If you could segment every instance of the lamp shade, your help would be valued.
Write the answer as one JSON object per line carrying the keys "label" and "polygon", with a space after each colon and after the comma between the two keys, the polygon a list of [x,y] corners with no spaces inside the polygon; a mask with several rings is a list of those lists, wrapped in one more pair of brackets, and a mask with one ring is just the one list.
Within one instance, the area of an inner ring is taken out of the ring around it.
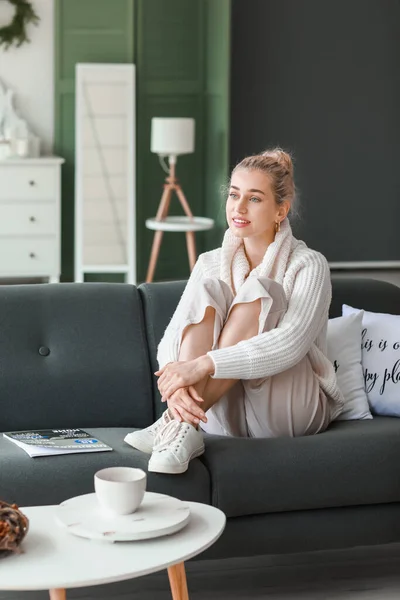
{"label": "lamp shade", "polygon": [[151,125],[151,151],[162,156],[186,154],[194,152],[195,136],[195,120],[191,118],[167,118],[153,117]]}

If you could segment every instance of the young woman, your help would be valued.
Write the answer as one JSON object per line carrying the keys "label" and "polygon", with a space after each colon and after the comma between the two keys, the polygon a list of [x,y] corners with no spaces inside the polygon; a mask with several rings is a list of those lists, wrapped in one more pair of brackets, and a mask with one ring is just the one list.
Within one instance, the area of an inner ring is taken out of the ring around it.
{"label": "young woman", "polygon": [[293,237],[288,217],[295,195],[292,160],[289,155],[278,148],[242,160],[232,171],[226,209],[228,227],[221,248],[202,254],[197,261],[177,308],[158,347],[158,388],[168,408],[157,422],[146,429],[129,434],[124,440],[141,451],[152,453],[148,471],[176,474],[186,471],[190,460],[204,452],[203,430],[208,433],[228,436],[267,437],[313,435],[322,431],[342,412],[343,398],[337,385],[334,369],[326,355],[326,334],[331,293],[330,273],[326,258]]}

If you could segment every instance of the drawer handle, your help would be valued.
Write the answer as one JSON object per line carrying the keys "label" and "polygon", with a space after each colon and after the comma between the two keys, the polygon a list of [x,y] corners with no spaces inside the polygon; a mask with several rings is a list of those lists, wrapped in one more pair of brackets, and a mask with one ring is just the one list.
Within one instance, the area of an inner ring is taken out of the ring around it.
{"label": "drawer handle", "polygon": [[32,259],[36,257],[36,254],[33,252],[32,251],[29,255],[31,259],[32,257]]}
{"label": "drawer handle", "polygon": [[31,216],[29,220],[31,221],[29,222],[35,222],[36,220],[37,219],[33,216]]}
{"label": "drawer handle", "polygon": [[29,183],[30,186],[34,186],[35,185],[35,181],[34,180],[30,180]]}

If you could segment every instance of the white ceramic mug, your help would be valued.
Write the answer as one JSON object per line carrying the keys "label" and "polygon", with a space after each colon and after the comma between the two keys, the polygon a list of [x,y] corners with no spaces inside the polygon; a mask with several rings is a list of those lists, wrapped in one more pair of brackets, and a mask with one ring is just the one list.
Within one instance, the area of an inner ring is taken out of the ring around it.
{"label": "white ceramic mug", "polygon": [[100,506],[110,512],[116,515],[125,515],[130,514],[136,511],[142,502],[146,488],[147,478],[146,473],[142,470],[138,468],[124,467],[109,467],[101,470],[95,473],[94,482],[95,492]]}

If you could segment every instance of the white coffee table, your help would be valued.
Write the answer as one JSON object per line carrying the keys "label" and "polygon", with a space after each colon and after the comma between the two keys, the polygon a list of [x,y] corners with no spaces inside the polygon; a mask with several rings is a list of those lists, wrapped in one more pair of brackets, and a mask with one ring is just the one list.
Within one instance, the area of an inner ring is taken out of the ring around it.
{"label": "white coffee table", "polygon": [[134,578],[167,569],[173,600],[185,600],[189,599],[187,587],[184,561],[199,554],[213,544],[223,532],[226,521],[224,513],[214,507],[199,503],[187,502],[191,512],[191,519],[184,529],[170,536],[136,542],[111,542],[90,540],[72,535],[58,525],[54,516],[57,506],[46,506],[22,508],[22,512],[29,518],[30,526],[27,536],[22,545],[23,553],[6,557],[0,560],[0,589],[11,591],[49,590],[51,600],[66,600],[66,588],[75,588],[110,583]]}

